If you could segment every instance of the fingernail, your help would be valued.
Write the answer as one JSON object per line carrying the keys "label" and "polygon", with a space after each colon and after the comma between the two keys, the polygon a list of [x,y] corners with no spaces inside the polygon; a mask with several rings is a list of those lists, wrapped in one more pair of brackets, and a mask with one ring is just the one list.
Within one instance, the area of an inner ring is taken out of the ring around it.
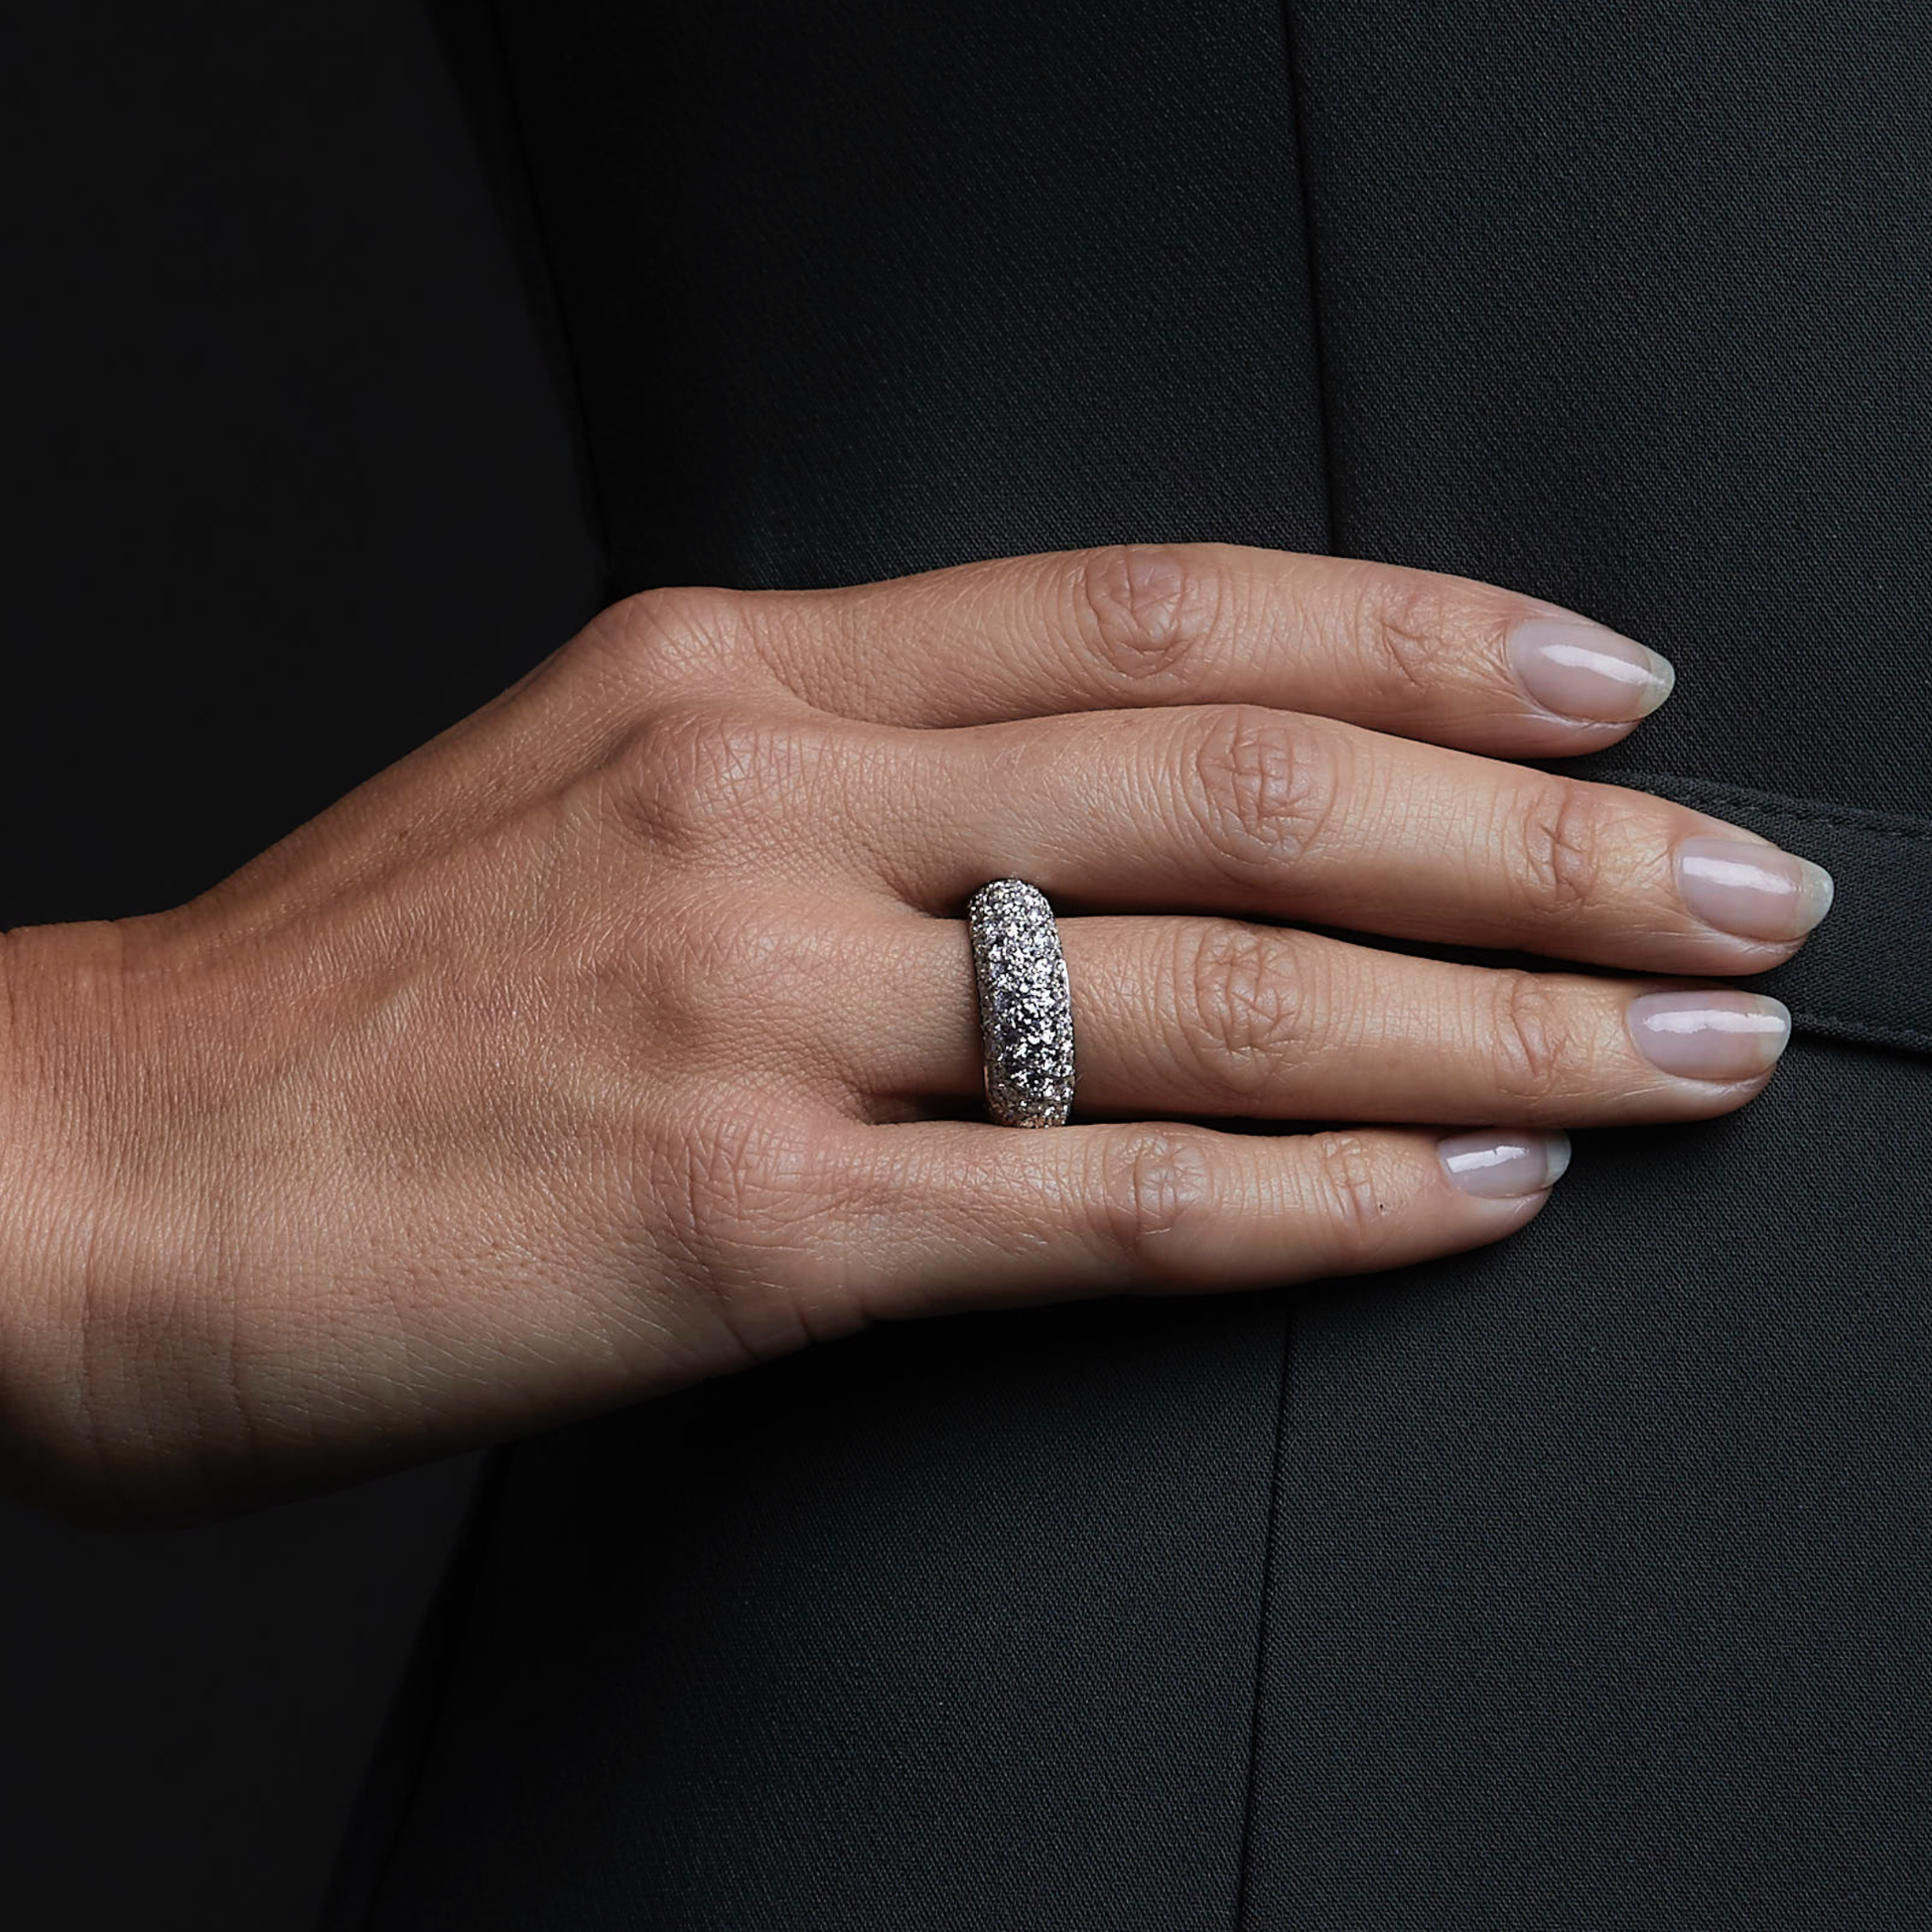
{"label": "fingernail", "polygon": [[1801,938],[1821,921],[1833,903],[1834,882],[1825,868],[1769,845],[1701,835],[1681,841],[1676,852],[1676,870],[1681,897],[1692,911],[1712,925],[1734,936],[1779,941]]}
{"label": "fingernail", "polygon": [[1438,1153],[1452,1181],[1466,1192],[1487,1197],[1517,1197],[1539,1192],[1551,1185],[1567,1171],[1572,1154],[1568,1134],[1528,1132],[1517,1130],[1484,1130],[1445,1138],[1439,1142]]}
{"label": "fingernail", "polygon": [[1666,700],[1674,687],[1675,669],[1667,659],[1642,644],[1580,618],[1551,616],[1527,619],[1512,626],[1507,646],[1515,674],[1533,700],[1546,709],[1584,722],[1628,722],[1647,716]]}
{"label": "fingernail", "polygon": [[1651,1063],[1670,1074],[1706,1080],[1734,1080],[1753,1077],[1774,1066],[1792,1032],[1790,1010],[1781,1002],[1768,996],[1726,989],[1675,991],[1647,994],[1632,1000],[1627,1010],[1628,1028],[1638,1048]]}

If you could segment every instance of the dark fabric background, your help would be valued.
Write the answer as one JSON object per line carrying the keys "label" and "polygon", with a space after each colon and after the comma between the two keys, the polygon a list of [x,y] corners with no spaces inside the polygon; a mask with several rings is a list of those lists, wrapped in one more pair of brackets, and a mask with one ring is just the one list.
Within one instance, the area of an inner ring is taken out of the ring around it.
{"label": "dark fabric background", "polygon": [[[66,0],[8,11],[0,67],[0,207],[4,207],[5,552],[8,733],[0,770],[0,923],[148,911],[196,892],[509,681],[567,634],[596,596],[563,422],[449,76],[422,16],[375,0],[255,7],[232,0]],[[350,1800],[476,1473],[470,1459],[194,1533],[94,1536],[0,1507],[0,1922],[18,1932],[308,1932]]]}
{"label": "dark fabric background", "polygon": [[345,1867],[338,1922],[391,1928],[1461,1928],[1905,1926],[1929,1919],[1928,1237],[1926,607],[1928,38],[1916,7],[1446,5],[1003,4],[968,9],[503,3],[506,69],[617,582],[831,583],[1002,551],[1134,536],[1215,535],[1434,564],[1568,601],[1665,647],[1683,674],[1671,706],[1593,770],[1628,773],[1827,859],[1843,899],[1783,987],[1803,1028],[1774,1088],[1741,1116],[1682,1129],[1585,1133],[1551,1207],[1500,1248],[1315,1294],[915,1323],[518,1449]]}

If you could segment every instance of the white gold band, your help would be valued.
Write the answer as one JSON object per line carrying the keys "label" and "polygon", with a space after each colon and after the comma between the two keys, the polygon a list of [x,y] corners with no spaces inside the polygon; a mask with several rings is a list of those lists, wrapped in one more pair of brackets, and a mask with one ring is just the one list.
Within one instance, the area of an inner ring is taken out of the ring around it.
{"label": "white gold band", "polygon": [[990,1114],[1002,1125],[1034,1128],[1066,1124],[1074,1088],[1073,1029],[1068,979],[1052,911],[1042,893],[1023,881],[1006,878],[981,887],[967,905],[981,1025],[987,1101]]}

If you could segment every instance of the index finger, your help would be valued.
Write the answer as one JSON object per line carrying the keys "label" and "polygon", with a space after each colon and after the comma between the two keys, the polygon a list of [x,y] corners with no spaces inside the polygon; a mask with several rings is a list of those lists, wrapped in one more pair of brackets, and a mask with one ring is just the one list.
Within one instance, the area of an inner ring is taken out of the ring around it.
{"label": "index finger", "polygon": [[1669,662],[1642,644],[1559,607],[1464,578],[1391,565],[1217,543],[1125,544],[993,560],[836,591],[753,593],[743,601],[760,655],[788,688],[835,714],[907,727],[954,727],[1121,706],[1243,702],[1321,715],[1420,740],[1503,756],[1574,756],[1612,744],[1668,696],[1675,678]]}

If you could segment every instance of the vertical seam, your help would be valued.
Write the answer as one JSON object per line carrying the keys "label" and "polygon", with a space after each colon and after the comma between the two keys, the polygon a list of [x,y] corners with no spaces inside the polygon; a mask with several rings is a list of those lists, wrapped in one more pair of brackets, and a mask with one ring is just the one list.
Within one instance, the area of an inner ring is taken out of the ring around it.
{"label": "vertical seam", "polygon": [[494,1520],[500,1515],[514,1446],[485,1449],[476,1481],[465,1501],[448,1559],[414,1636],[376,1742],[368,1754],[355,1800],[338,1839],[316,1932],[371,1932],[384,1905],[383,1892],[424,1793],[426,1772],[453,1698],[458,1652],[476,1596]]}
{"label": "vertical seam", "polygon": [[1329,387],[1329,359],[1325,347],[1316,259],[1306,122],[1294,21],[1294,0],[1283,0],[1280,15],[1284,71],[1294,144],[1294,162],[1304,240],[1304,274],[1310,314],[1310,348],[1315,388],[1315,406],[1324,547],[1331,555],[1335,552],[1336,494],[1332,456],[1333,442]]}
{"label": "vertical seam", "polygon": [[599,609],[614,600],[614,552],[602,476],[590,428],[590,414],[580,350],[564,299],[551,226],[546,217],[529,136],[526,103],[510,49],[512,31],[507,21],[505,0],[493,0],[487,10],[502,80],[506,123],[512,136],[528,206],[528,227],[549,306],[552,333],[562,368],[553,370],[572,422],[580,496],[597,550],[600,568]]}
{"label": "vertical seam", "polygon": [[1247,1763],[1244,1781],[1235,1902],[1234,1930],[1240,1932],[1248,1924],[1263,1708],[1264,1673],[1267,1661],[1276,1564],[1295,1312],[1290,1291],[1283,1290],[1278,1367],[1257,1620],[1251,1687]]}
{"label": "vertical seam", "polygon": [[[1296,1308],[1288,1292],[1283,1290],[1277,1383],[1252,1678],[1246,1773],[1244,1780],[1233,1932],[1242,1932],[1249,1922],[1256,1836],[1256,1814],[1264,1725],[1265,1681],[1279,1552]],[[1283,0],[1279,18],[1284,76],[1294,141],[1293,158],[1302,218],[1305,286],[1309,308],[1311,361],[1314,379],[1323,547],[1332,554],[1335,548],[1335,490],[1327,356],[1324,348],[1303,99],[1291,0]]]}

